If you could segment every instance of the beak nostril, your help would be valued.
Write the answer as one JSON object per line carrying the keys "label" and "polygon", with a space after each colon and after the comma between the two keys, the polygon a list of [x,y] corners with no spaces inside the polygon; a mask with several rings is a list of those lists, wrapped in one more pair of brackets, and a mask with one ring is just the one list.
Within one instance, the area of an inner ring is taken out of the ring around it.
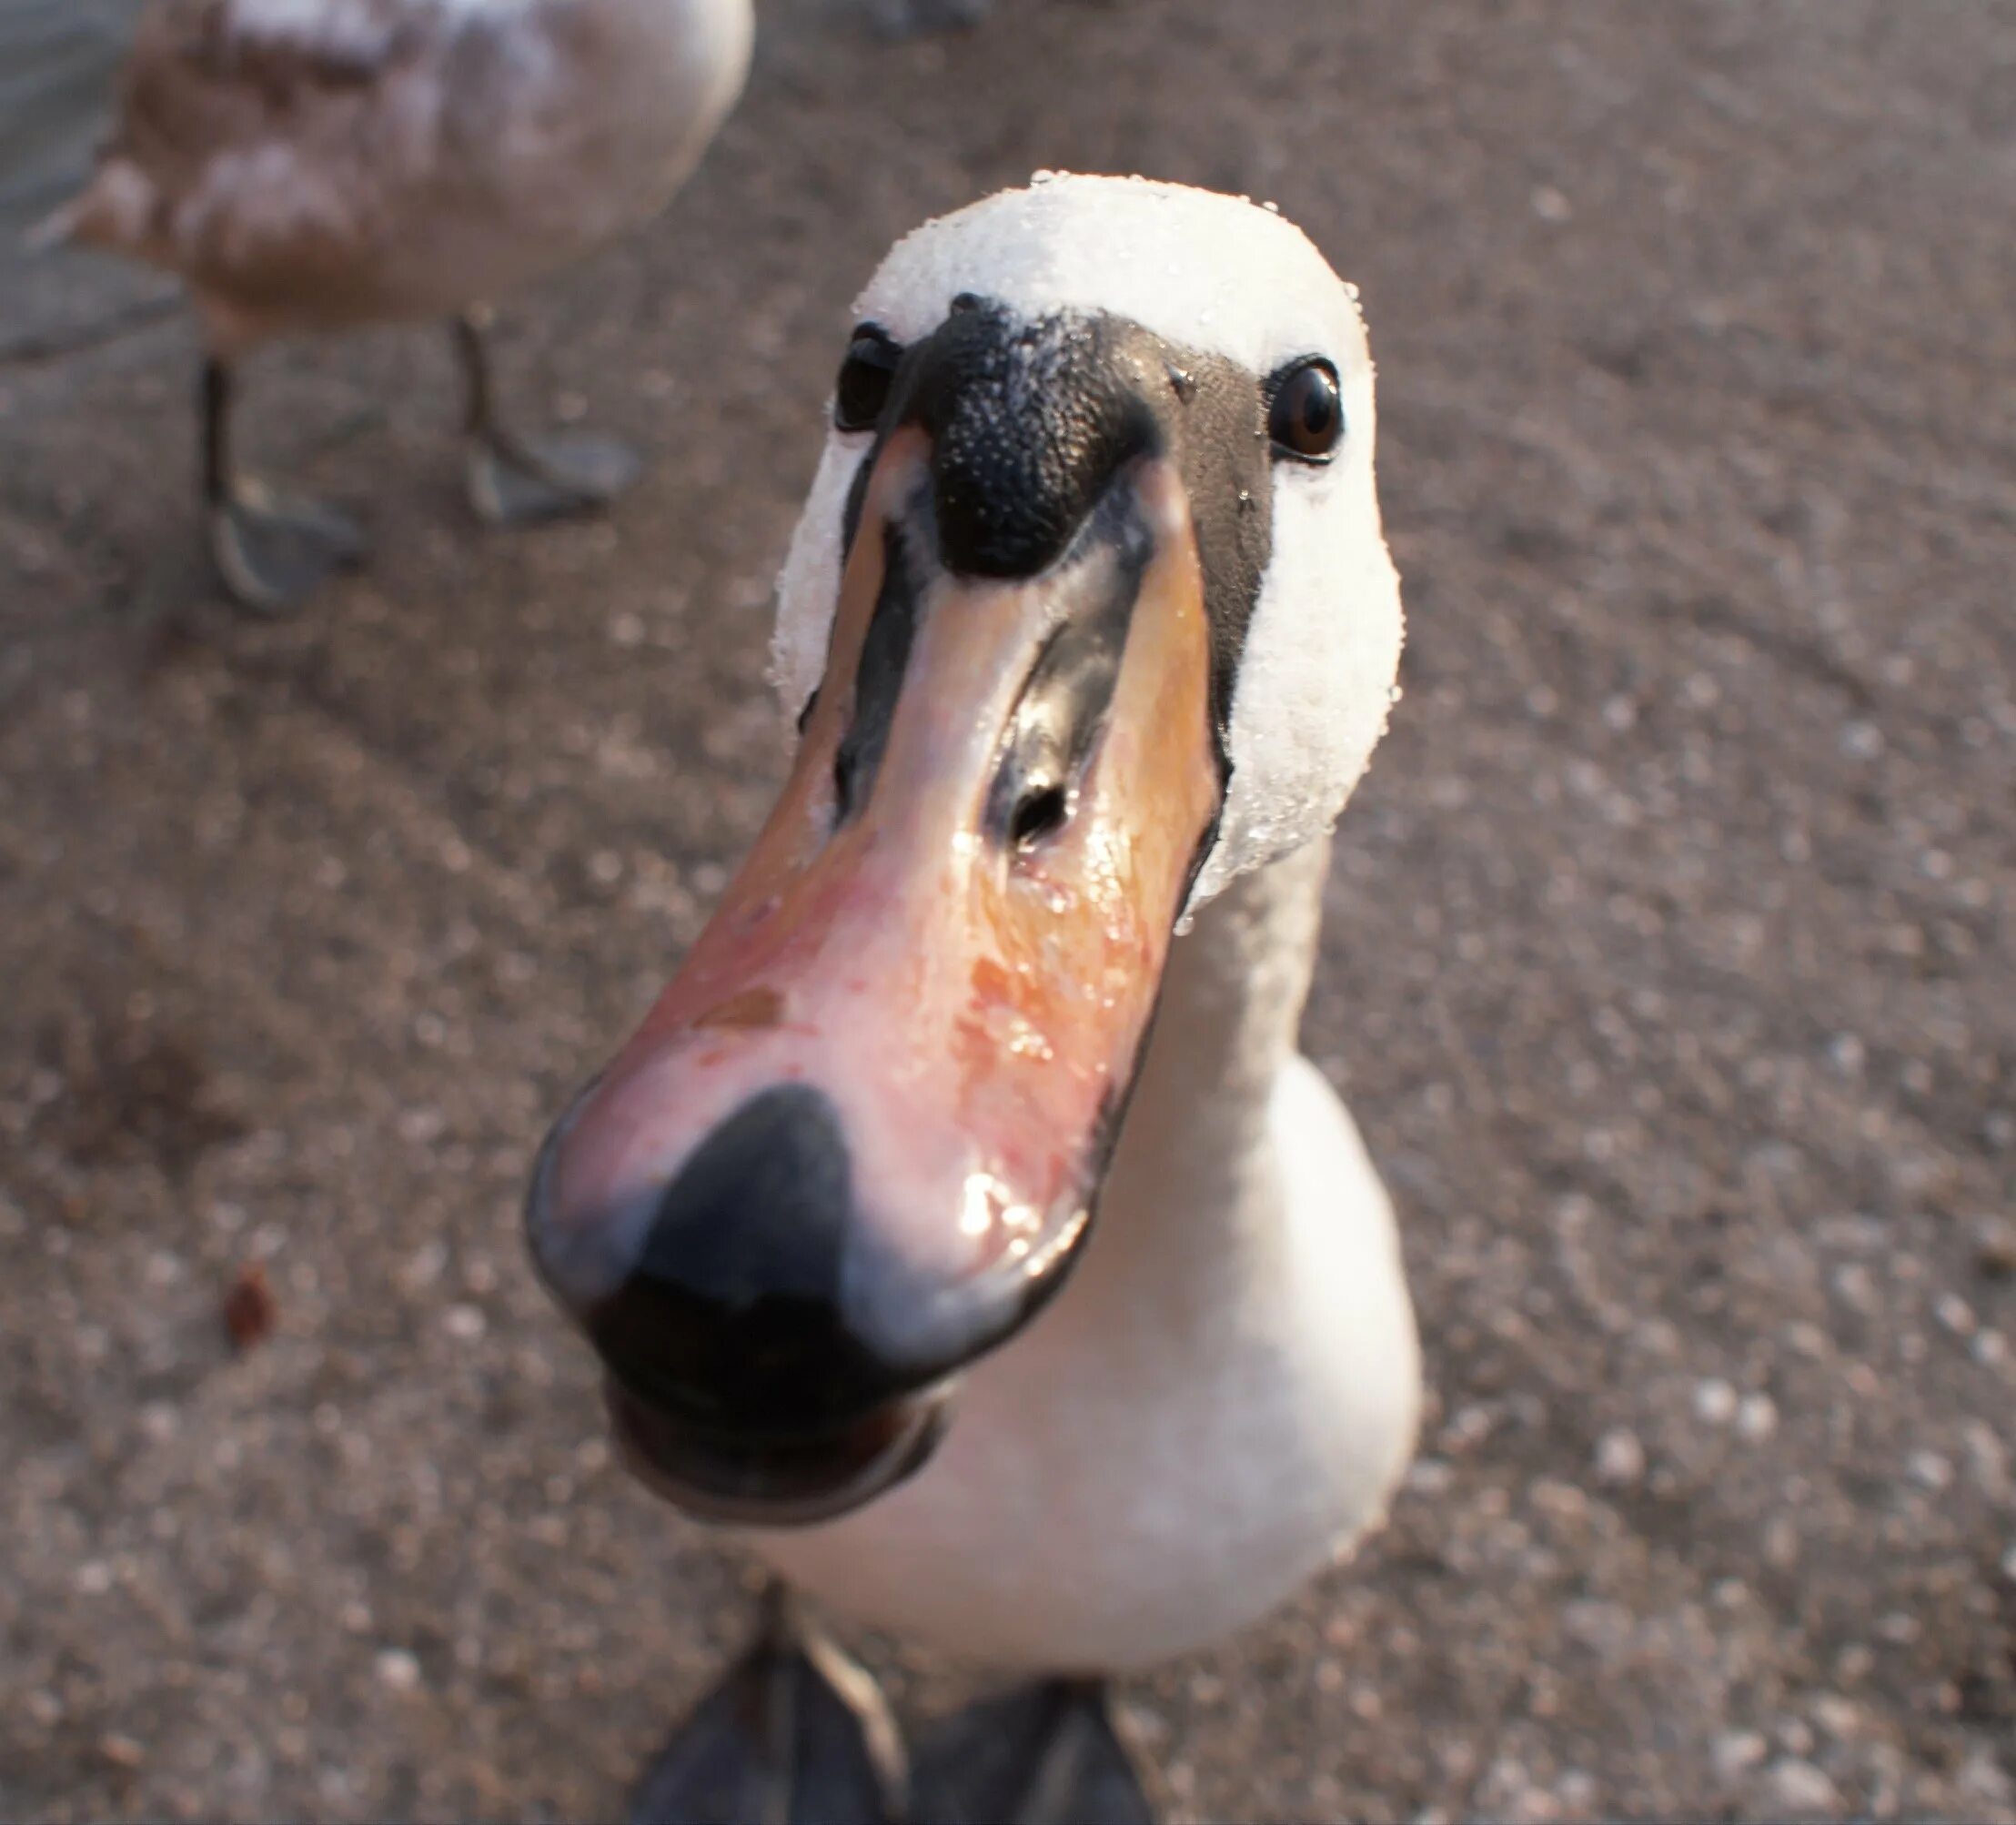
{"label": "beak nostril", "polygon": [[1009,824],[1010,841],[1018,852],[1027,852],[1063,828],[1068,821],[1071,809],[1070,797],[1063,784],[1047,781],[1028,791],[1017,801]]}

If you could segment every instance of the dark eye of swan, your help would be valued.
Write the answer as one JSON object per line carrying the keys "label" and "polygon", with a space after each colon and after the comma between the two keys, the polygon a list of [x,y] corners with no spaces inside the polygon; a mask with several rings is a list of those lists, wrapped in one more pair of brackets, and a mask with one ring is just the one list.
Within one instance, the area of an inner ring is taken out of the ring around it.
{"label": "dark eye of swan", "polygon": [[855,328],[836,380],[833,410],[834,427],[843,432],[865,431],[874,428],[888,398],[892,378],[902,350],[881,327],[865,323]]}
{"label": "dark eye of swan", "polygon": [[1285,368],[1272,384],[1269,408],[1269,434],[1276,451],[1308,463],[1328,462],[1344,433],[1345,417],[1336,371],[1327,360],[1311,358]]}

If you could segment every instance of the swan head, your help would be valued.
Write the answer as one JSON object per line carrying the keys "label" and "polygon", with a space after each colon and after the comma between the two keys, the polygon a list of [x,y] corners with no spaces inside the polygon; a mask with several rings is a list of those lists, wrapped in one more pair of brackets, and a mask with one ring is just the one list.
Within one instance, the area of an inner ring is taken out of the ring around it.
{"label": "swan head", "polygon": [[638,1033],[552,1130],[527,1206],[534,1260],[605,1361],[614,1426],[634,1467],[690,1511],[759,1526],[817,1521],[872,1499],[930,1456],[960,1370],[1031,1321],[1082,1249],[1180,921],[1235,877],[1321,835],[1343,807],[1386,723],[1402,639],[1401,607],[1373,486],[1373,377],[1355,296],[1295,227],[1248,202],[1144,180],[1051,176],[925,226],[895,246],[859,300],[832,403],[826,448],[781,580],[774,673],[801,739],[785,791],[711,922]]}

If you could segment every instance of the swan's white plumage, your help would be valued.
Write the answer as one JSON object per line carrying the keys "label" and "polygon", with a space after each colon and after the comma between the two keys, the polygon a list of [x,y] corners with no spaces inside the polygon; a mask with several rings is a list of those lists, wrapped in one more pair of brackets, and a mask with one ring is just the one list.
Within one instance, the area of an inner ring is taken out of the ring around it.
{"label": "swan's white plumage", "polygon": [[[1242,660],[1229,734],[1233,774],[1218,841],[1193,898],[1195,923],[1172,948],[1159,1013],[1083,1260],[1053,1304],[1022,1334],[973,1367],[943,1447],[913,1479],[836,1523],[754,1538],[755,1548],[789,1579],[862,1621],[995,1667],[1097,1671],[1141,1665],[1210,1640],[1265,1613],[1378,1520],[1412,1447],[1419,1400],[1418,1348],[1390,1204],[1346,1112],[1295,1046],[1315,953],[1329,831],[1386,724],[1403,632],[1397,583],[1381,532],[1373,474],[1373,377],[1355,298],[1305,237],[1274,214],[1234,199],[1138,180],[1055,176],[926,226],[892,250],[856,307],[902,342],[930,332],[962,291],[992,297],[1027,318],[1068,307],[1132,318],[1171,341],[1227,357],[1263,377],[1296,357],[1326,355],[1340,372],[1350,432],[1329,467],[1275,464],[1272,553]],[[842,504],[867,437],[832,434],[781,580],[774,664],[787,708],[795,711],[820,681],[839,580]]]}
{"label": "swan's white plumage", "polygon": [[[1103,311],[1136,321],[1171,342],[1225,357],[1263,378],[1298,356],[1325,355],[1338,368],[1349,430],[1328,468],[1275,465],[1273,508],[1274,551],[1239,674],[1230,731],[1235,767],[1217,842],[1192,895],[1194,911],[1237,876],[1325,832],[1357,781],[1386,724],[1403,632],[1398,585],[1384,540],[1373,477],[1374,375],[1356,300],[1306,236],[1277,214],[1240,199],[1144,179],[1055,175],[993,197],[912,232],[892,249],[857,301],[854,313],[906,343],[934,329],[959,292],[979,293],[1031,319],[1063,308]],[[868,437],[832,432],[781,578],[773,667],[787,710],[795,715],[821,677],[840,570],[842,505]]]}

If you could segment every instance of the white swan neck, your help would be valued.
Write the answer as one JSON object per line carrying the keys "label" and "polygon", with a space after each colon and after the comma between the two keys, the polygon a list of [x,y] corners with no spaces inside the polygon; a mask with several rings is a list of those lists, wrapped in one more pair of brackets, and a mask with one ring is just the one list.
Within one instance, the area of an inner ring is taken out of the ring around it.
{"label": "white swan neck", "polygon": [[1253,1174],[1267,1156],[1270,1103],[1283,1069],[1295,1052],[1300,1022],[1313,974],[1331,842],[1326,836],[1235,882],[1198,912],[1194,928],[1173,946],[1154,1029],[1120,1137],[1101,1210],[1109,1252],[1137,1225],[1154,1229],[1153,1247],[1167,1247],[1175,1226],[1188,1220],[1219,1225],[1255,1211]]}

